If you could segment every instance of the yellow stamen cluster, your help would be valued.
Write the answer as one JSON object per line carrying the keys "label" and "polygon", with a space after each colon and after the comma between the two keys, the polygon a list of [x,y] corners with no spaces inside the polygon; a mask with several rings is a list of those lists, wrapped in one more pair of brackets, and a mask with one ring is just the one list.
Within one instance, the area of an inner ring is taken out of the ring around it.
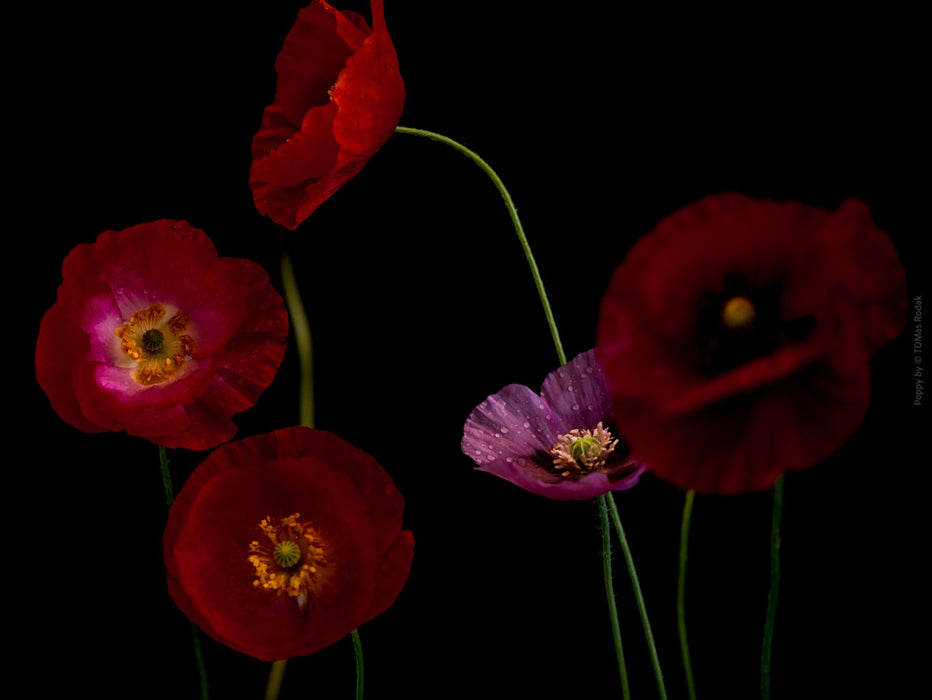
{"label": "yellow stamen cluster", "polygon": [[744,296],[735,296],[727,301],[722,310],[722,322],[729,329],[736,332],[744,333],[753,331],[756,318],[756,313],[755,308],[751,300]]}
{"label": "yellow stamen cluster", "polygon": [[560,441],[553,447],[551,452],[555,458],[553,468],[563,476],[580,476],[603,467],[609,454],[611,454],[618,442],[607,429],[603,428],[603,423],[599,422],[593,430],[583,430],[575,429],[566,434],[558,437]]}
{"label": "yellow stamen cluster", "polygon": [[166,319],[167,312],[164,306],[158,303],[138,311],[122,326],[113,331],[120,340],[121,349],[132,359],[139,364],[133,376],[136,382],[143,385],[157,384],[166,381],[178,372],[194,348],[194,339],[185,332],[189,319],[188,314],[180,311]]}
{"label": "yellow stamen cluster", "polygon": [[318,581],[320,569],[326,567],[327,561],[321,540],[309,522],[299,522],[300,514],[296,513],[280,519],[276,524],[270,516],[257,523],[267,542],[253,541],[249,544],[250,555],[247,560],[254,566],[256,577],[253,586],[294,598],[302,609],[307,599],[308,590]]}

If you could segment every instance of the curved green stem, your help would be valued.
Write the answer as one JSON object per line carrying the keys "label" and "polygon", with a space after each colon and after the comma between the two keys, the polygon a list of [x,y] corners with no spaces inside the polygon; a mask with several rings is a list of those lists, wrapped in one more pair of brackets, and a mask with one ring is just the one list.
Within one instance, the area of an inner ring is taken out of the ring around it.
{"label": "curved green stem", "polygon": [[608,519],[608,512],[605,496],[598,496],[598,503],[602,533],[603,555],[603,569],[607,599],[610,611],[612,630],[624,700],[630,700],[630,693],[623,651],[612,578],[610,530]]}
{"label": "curved green stem", "polygon": [[286,667],[287,660],[277,660],[272,663],[265,693],[264,700],[277,700],[279,695]]}
{"label": "curved green stem", "polygon": [[363,700],[364,671],[363,654],[360,637],[356,629],[351,634],[355,654],[356,664],[357,683],[356,688],[356,700]]}
{"label": "curved green stem", "polygon": [[687,490],[683,510],[680,538],[679,565],[679,570],[677,590],[677,620],[681,651],[689,696],[689,700],[696,700],[696,694],[687,638],[687,631],[685,617],[685,595],[688,540],[692,508],[695,494],[694,490]]}
{"label": "curved green stem", "polygon": [[612,494],[609,492],[606,496],[611,512],[620,544],[624,555],[634,591],[637,604],[645,634],[650,654],[659,694],[661,700],[668,700],[654,640],[637,574],[635,568],[632,554],[626,538]]}
{"label": "curved green stem", "polygon": [[[203,656],[199,631],[196,625],[191,621],[192,642],[194,655],[199,678],[201,700],[208,700],[209,696],[205,661]],[[167,448],[160,445],[159,450],[160,465],[164,490],[166,497],[166,504],[170,507],[174,500],[174,489],[169,467],[169,462]]]}
{"label": "curved green stem", "polygon": [[554,318],[540,274],[518,216],[516,208],[510,195],[502,181],[492,168],[477,154],[459,143],[445,136],[426,130],[397,126],[396,133],[416,135],[443,143],[453,148],[466,156],[485,172],[495,185],[504,201],[531,270],[558,356],[561,365],[566,364],[567,359],[564,353]]}
{"label": "curved green stem", "polygon": [[770,700],[770,673],[772,646],[780,577],[780,528],[783,505],[783,475],[779,475],[775,481],[774,490],[770,545],[770,587],[764,629],[761,663],[761,692],[762,700]]}
{"label": "curved green stem", "polygon": [[[511,218],[515,231],[525,255],[540,298],[560,364],[565,365],[567,361],[553,314],[537,265],[510,194],[499,176],[478,154],[446,136],[426,130],[397,126],[396,133],[419,136],[446,144],[470,159],[490,178],[502,197]],[[630,697],[621,641],[618,617],[611,576],[610,543],[610,528],[605,497],[601,496],[598,501],[602,519],[603,556],[606,590],[616,652],[624,696],[626,700]],[[655,670],[658,674],[658,682],[662,688],[662,682],[659,675],[659,666],[655,665]],[[634,572],[633,563],[629,562],[629,571]],[[649,640],[652,646],[652,639],[648,630]],[[642,620],[646,621],[646,615],[642,614]]]}
{"label": "curved green stem", "polygon": [[290,255],[283,248],[281,266],[284,294],[298,353],[300,373],[299,406],[300,426],[314,427],[314,418],[312,358],[312,345],[310,327],[298,287]]}

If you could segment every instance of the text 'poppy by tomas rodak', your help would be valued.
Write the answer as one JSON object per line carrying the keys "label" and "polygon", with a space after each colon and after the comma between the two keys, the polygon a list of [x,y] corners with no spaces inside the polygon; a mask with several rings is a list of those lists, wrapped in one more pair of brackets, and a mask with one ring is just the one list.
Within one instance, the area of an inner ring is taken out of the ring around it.
{"label": "text 'poppy by tomas rodak'", "polygon": [[371,456],[328,432],[302,427],[293,427],[229,443],[218,448],[192,473],[171,508],[163,539],[169,591],[179,608],[211,637],[238,651],[268,662],[309,654],[330,645],[386,610],[395,600],[404,585],[413,560],[413,533],[401,529],[404,501],[389,475]]}
{"label": "text 'poppy by tomas rodak'", "polygon": [[260,128],[253,140],[249,182],[258,211],[285,227],[293,230],[348,180],[355,176],[392,135],[402,114],[405,92],[395,50],[385,24],[382,0],[371,0],[372,29],[359,13],[338,10],[322,0],[316,0],[300,12],[275,63],[277,86],[274,102],[264,110]]}
{"label": "text 'poppy by tomas rodak'", "polygon": [[232,438],[236,431],[232,416],[251,407],[273,379],[284,355],[288,330],[287,311],[264,270],[253,261],[220,257],[205,233],[183,221],[162,220],[101,234],[95,243],[78,245],[64,260],[57,301],[41,320],[36,352],[36,376],[56,412],[68,423],[86,432],[123,431],[166,447],[205,450]]}
{"label": "text 'poppy by tomas rodak'", "polygon": [[852,199],[833,212],[795,202],[760,201],[734,193],[706,197],[670,215],[636,243],[614,275],[601,306],[597,350],[609,380],[616,417],[623,425],[634,450],[648,462],[650,471],[684,489],[727,494],[771,488],[780,473],[808,468],[837,450],[860,425],[870,402],[870,356],[902,331],[907,305],[905,273],[888,235],[874,225],[868,207]]}
{"label": "text 'poppy by tomas rodak'", "polygon": [[477,463],[476,469],[494,474],[530,492],[556,500],[582,500],[594,498],[613,490],[626,490],[635,486],[646,465],[631,454],[613,420],[611,402],[604,374],[593,349],[579,355],[546,377],[539,395],[524,385],[510,384],[478,405],[466,420],[461,447],[463,452]]}

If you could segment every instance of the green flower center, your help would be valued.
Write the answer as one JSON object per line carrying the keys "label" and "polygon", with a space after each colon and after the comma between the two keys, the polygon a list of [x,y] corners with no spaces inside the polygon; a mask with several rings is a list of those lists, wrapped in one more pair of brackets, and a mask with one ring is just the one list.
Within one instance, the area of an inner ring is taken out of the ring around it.
{"label": "green flower center", "polygon": [[301,558],[301,551],[299,545],[291,541],[281,541],[275,547],[273,553],[273,557],[277,564],[283,568],[290,568],[297,564]]}
{"label": "green flower center", "polygon": [[583,436],[574,440],[570,446],[570,453],[573,459],[580,464],[590,465],[595,463],[600,459],[603,449],[601,441],[593,436]]}
{"label": "green flower center", "polygon": [[607,457],[612,453],[618,442],[600,421],[593,430],[575,429],[566,434],[559,436],[559,441],[550,451],[554,458],[553,471],[564,477],[578,478],[592,471],[600,470],[605,466]]}

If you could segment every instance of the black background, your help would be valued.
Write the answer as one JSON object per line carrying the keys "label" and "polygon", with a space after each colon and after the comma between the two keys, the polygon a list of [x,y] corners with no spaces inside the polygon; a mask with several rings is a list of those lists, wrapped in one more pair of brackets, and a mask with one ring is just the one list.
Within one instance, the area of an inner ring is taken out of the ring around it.
{"label": "black background", "polygon": [[[35,697],[196,698],[197,686],[187,621],[166,595],[160,538],[166,512],[155,446],[123,434],[85,435],[60,421],[32,377],[34,341],[41,315],[54,301],[62,260],[71,248],[107,231],[161,218],[185,219],[209,233],[221,255],[258,260],[280,290],[278,227],[256,213],[247,183],[250,141],[275,87],[274,61],[301,2],[246,5],[74,3],[15,21],[24,43],[7,88],[11,167],[10,305],[25,316],[5,344],[18,350],[7,371],[19,381],[8,433],[6,585],[11,611],[25,611],[14,672],[33,684]],[[863,199],[901,252],[913,296],[925,293],[918,241],[927,234],[928,113],[919,107],[918,33],[906,17],[757,10],[718,14],[628,11],[608,3],[543,10],[540,3],[474,4],[395,0],[385,9],[408,94],[402,125],[443,132],[479,152],[509,185],[538,261],[569,357],[594,345],[598,304],[610,275],[632,243],[662,217],[706,194],[728,190],[834,208],[850,195]],[[497,191],[470,161],[441,144],[396,134],[366,168],[300,227],[292,246],[314,337],[317,423],[376,456],[407,498],[405,521],[417,540],[413,571],[394,607],[361,628],[368,698],[620,698],[603,585],[598,514],[593,503],[548,502],[473,468],[459,448],[463,422],[476,403],[513,381],[537,388],[557,360],[527,265]],[[874,358],[874,402],[861,430],[832,459],[786,480],[781,591],[773,660],[774,699],[902,697],[926,657],[909,635],[928,615],[919,573],[926,556],[925,408],[914,407],[912,320],[901,337]],[[693,517],[687,608],[699,698],[755,698],[766,595],[771,494],[697,498]],[[685,696],[673,608],[682,492],[647,474],[636,489],[616,496],[645,595],[671,700]],[[289,664],[281,698],[349,698],[354,691],[353,651],[349,639]],[[205,638],[204,646],[213,699],[262,697],[268,666]],[[297,423],[297,364],[292,346],[275,381],[253,409],[237,417],[240,438]],[[623,558],[615,553],[615,584],[634,699],[658,697]],[[205,455],[175,450],[171,462],[177,489]],[[369,14],[365,1],[339,5]]]}

